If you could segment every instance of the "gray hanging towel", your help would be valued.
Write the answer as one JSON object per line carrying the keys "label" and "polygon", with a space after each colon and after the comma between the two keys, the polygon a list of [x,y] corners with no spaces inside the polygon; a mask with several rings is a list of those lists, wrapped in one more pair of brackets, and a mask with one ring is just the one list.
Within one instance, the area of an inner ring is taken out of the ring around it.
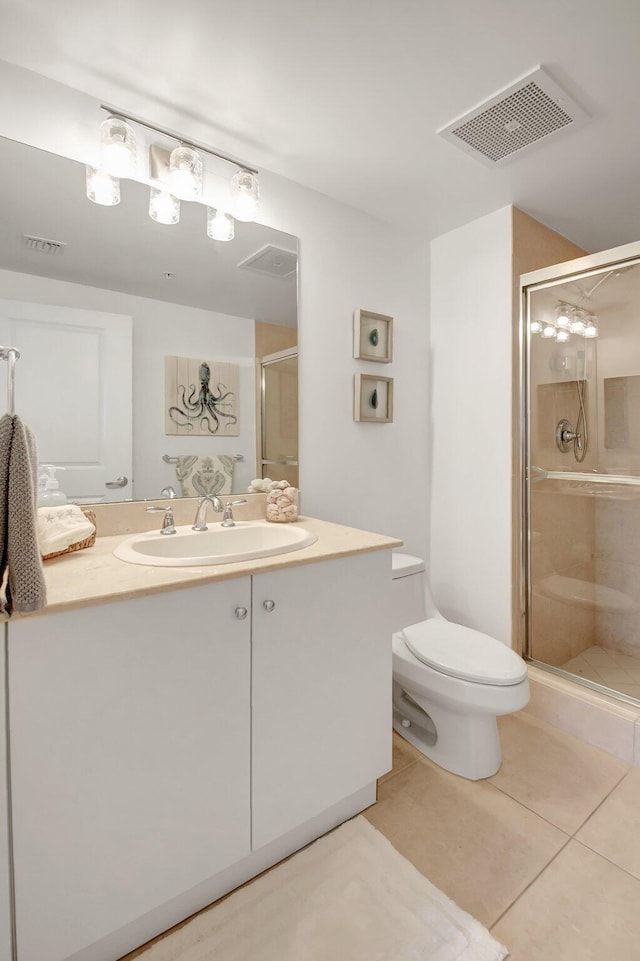
{"label": "gray hanging towel", "polygon": [[36,512],[37,460],[34,436],[17,415],[5,415],[0,420],[0,583],[2,590],[0,601],[0,611],[5,614],[34,612],[46,606],[46,587],[37,537]]}

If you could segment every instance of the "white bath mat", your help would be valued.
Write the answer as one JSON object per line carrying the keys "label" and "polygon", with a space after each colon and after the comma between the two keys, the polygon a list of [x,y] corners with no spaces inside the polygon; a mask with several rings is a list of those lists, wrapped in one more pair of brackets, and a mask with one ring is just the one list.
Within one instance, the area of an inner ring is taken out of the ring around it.
{"label": "white bath mat", "polygon": [[459,908],[415,869],[386,839],[362,817],[357,817],[194,919],[144,952],[139,961],[502,961],[508,953],[481,924]]}

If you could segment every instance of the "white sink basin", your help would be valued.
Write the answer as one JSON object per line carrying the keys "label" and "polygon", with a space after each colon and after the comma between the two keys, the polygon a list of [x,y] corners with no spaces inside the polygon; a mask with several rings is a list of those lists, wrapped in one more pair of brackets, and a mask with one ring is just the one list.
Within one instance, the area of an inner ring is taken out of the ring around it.
{"label": "white sink basin", "polygon": [[129,563],[151,566],[200,566],[224,564],[295,551],[311,545],[317,540],[316,536],[297,524],[275,524],[264,521],[237,522],[233,527],[225,528],[219,524],[210,524],[208,531],[196,532],[189,526],[176,527],[176,534],[164,535],[157,531],[143,533],[132,536],[118,546],[113,552],[116,557]]}

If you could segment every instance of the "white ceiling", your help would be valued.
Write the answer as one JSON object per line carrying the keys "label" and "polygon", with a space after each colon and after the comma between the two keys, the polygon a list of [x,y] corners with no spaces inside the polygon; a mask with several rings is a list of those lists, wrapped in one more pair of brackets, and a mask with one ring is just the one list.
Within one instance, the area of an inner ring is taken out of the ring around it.
{"label": "white ceiling", "polygon": [[[68,0],[3,0],[0,58],[28,68],[156,122],[162,123],[389,221],[434,236],[511,202],[591,251],[635,240],[640,236],[639,160],[640,156],[640,0],[367,0],[245,0],[235,3],[212,0],[114,0],[110,3]],[[499,169],[487,169],[437,137],[434,131],[533,68],[540,63],[593,118],[587,125],[521,156]]]}

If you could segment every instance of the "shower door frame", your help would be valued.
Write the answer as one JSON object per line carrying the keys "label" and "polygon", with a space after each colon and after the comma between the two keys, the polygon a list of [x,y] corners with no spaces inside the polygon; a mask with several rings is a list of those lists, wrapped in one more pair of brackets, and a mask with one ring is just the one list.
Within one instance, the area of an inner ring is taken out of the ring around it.
{"label": "shower door frame", "polygon": [[522,653],[526,660],[538,668],[570,680],[603,694],[637,705],[639,700],[535,658],[531,653],[532,640],[531,617],[532,604],[530,523],[531,515],[530,472],[531,468],[530,449],[530,416],[531,407],[530,374],[530,351],[529,312],[532,293],[555,285],[562,281],[586,279],[604,270],[640,263],[640,241],[522,274],[520,278],[519,362],[519,446],[514,458],[520,478],[519,524],[513,535],[519,540],[518,549],[520,567],[514,578],[514,588],[518,593],[520,614],[519,622],[521,634],[518,640]]}

